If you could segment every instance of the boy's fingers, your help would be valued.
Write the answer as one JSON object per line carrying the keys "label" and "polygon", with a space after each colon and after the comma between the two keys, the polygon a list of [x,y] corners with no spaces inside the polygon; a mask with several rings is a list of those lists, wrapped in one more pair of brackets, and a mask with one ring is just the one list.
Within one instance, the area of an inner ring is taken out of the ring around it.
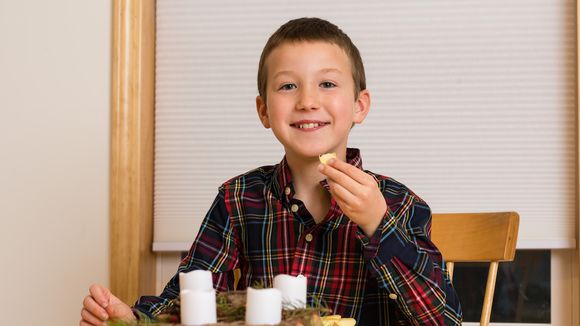
{"label": "boy's fingers", "polygon": [[346,189],[348,189],[351,193],[355,193],[359,190],[356,189],[361,186],[358,182],[346,174],[330,165],[321,165],[320,172],[325,175],[326,175],[329,180],[339,184]]}
{"label": "boy's fingers", "polygon": [[329,185],[331,189],[332,196],[340,203],[341,202],[349,206],[356,200],[356,198],[350,191],[346,189],[341,185],[331,180],[330,179],[329,184]]}
{"label": "boy's fingers", "polygon": [[134,317],[133,313],[130,307],[126,304],[122,302],[115,304],[111,304],[108,308],[107,306],[107,311],[112,317],[124,320],[129,320],[133,318],[131,317]]}
{"label": "boy's fingers", "polygon": [[104,308],[108,306],[110,299],[111,294],[109,290],[106,288],[102,286],[97,284],[94,284],[90,286],[89,291],[90,294],[98,304]]}
{"label": "boy's fingers", "polygon": [[337,159],[332,159],[327,162],[327,165],[336,169],[340,171],[354,180],[360,184],[365,185],[369,184],[370,180],[368,174],[356,167],[352,165]]}
{"label": "boy's fingers", "polygon": [[96,302],[95,302],[94,298],[89,295],[89,296],[85,297],[83,304],[84,309],[101,320],[107,320],[109,316],[108,315],[105,309]]}
{"label": "boy's fingers", "polygon": [[82,309],[81,314],[82,320],[91,325],[101,325],[103,324],[103,320],[98,318],[86,309]]}

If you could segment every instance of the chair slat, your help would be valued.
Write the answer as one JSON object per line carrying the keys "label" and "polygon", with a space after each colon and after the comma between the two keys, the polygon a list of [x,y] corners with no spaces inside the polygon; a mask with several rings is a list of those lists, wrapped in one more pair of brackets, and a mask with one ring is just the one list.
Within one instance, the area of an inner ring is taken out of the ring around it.
{"label": "chair slat", "polygon": [[519,221],[519,215],[514,212],[502,212],[500,213],[479,213],[457,214],[433,214],[432,225],[432,240],[442,253],[446,261],[462,262],[485,261],[509,261],[514,259]]}

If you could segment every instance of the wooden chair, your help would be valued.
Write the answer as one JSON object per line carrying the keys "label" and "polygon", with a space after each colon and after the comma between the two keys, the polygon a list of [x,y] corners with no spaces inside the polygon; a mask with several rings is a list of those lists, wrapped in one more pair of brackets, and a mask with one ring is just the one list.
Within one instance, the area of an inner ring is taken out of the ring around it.
{"label": "wooden chair", "polygon": [[514,260],[519,223],[519,215],[515,212],[499,212],[497,213],[466,213],[444,214],[433,214],[431,235],[432,240],[443,255],[450,277],[453,278],[453,267],[455,262],[490,262],[488,276],[480,322],[480,325],[489,325],[494,291],[495,287],[498,265],[500,261],[510,261]]}

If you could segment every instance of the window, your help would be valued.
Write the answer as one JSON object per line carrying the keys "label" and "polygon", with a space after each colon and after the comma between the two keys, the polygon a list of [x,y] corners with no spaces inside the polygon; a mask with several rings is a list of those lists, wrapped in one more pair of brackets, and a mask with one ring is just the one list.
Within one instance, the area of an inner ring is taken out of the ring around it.
{"label": "window", "polygon": [[[514,261],[499,264],[491,318],[491,322],[532,323],[551,323],[551,256],[549,250],[518,250]],[[479,322],[488,270],[488,264],[472,263],[456,263],[454,277],[454,284],[460,298],[464,312],[464,321],[469,322]]]}

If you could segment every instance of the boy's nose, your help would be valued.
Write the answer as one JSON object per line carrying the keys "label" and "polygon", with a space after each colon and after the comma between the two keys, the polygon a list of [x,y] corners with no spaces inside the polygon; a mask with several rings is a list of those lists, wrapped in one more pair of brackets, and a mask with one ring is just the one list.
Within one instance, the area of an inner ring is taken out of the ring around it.
{"label": "boy's nose", "polygon": [[296,108],[299,110],[304,110],[317,109],[319,106],[319,100],[316,91],[314,90],[305,89],[303,88],[299,94],[299,96],[298,100],[296,104]]}

